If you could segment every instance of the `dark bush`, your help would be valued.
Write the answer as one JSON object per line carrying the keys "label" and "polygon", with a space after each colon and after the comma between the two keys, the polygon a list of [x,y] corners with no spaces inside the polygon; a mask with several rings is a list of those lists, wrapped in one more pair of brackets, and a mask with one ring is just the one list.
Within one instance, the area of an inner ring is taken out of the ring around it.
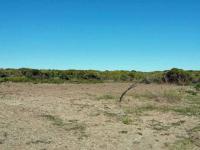
{"label": "dark bush", "polygon": [[83,79],[90,80],[101,80],[101,79],[98,74],[94,73],[87,73],[83,75]]}
{"label": "dark bush", "polygon": [[141,83],[150,84],[153,82],[148,78],[144,78],[141,82]]}
{"label": "dark bush", "polygon": [[0,78],[5,78],[9,76],[5,74],[0,72]]}
{"label": "dark bush", "polygon": [[189,73],[188,72],[181,69],[174,68],[170,70],[165,73],[164,76],[165,81],[169,83],[185,84],[189,84],[187,83],[191,82],[191,77]]}
{"label": "dark bush", "polygon": [[68,80],[70,79],[68,75],[66,74],[61,74],[59,77],[61,78],[59,79]]}

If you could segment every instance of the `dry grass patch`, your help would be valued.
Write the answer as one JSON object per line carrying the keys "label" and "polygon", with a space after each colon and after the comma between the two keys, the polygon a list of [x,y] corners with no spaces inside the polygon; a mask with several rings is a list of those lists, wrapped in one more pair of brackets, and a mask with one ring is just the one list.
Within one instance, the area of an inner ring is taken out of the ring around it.
{"label": "dry grass patch", "polygon": [[150,105],[143,106],[132,108],[128,107],[130,108],[125,108],[125,112],[128,114],[143,115],[144,115],[145,112],[152,111],[157,111],[165,113],[168,112],[174,112],[181,115],[188,116],[195,116],[200,117],[200,107],[199,105],[185,106],[171,106],[165,105],[167,106],[163,105],[162,106],[156,105],[158,106],[154,105],[150,104]]}
{"label": "dry grass patch", "polygon": [[7,132],[0,132],[0,144],[4,144],[4,143],[6,140],[8,136]]}
{"label": "dry grass patch", "polygon": [[175,141],[170,147],[170,150],[191,150],[189,149],[194,150],[199,150],[200,148],[200,124],[198,125],[193,128],[189,130],[187,130],[188,137],[186,138],[184,138],[180,140]]}
{"label": "dry grass patch", "polygon": [[193,145],[194,144],[200,148],[200,124],[198,125],[193,128],[189,130],[187,130],[187,132],[191,141],[192,143],[193,141]]}
{"label": "dry grass patch", "polygon": [[62,119],[59,118],[55,116],[49,115],[43,115],[41,116],[52,122],[54,124],[52,125],[60,126],[64,126],[65,124]]}
{"label": "dry grass patch", "polygon": [[68,122],[65,122],[61,119],[55,116],[49,115],[42,115],[42,117],[44,117],[48,120],[52,122],[53,125],[60,127],[66,131],[71,131],[80,137],[78,138],[81,139],[84,137],[85,137],[89,136],[85,133],[86,127],[86,125],[82,123],[78,122],[78,120],[68,120]]}
{"label": "dry grass patch", "polygon": [[198,150],[198,146],[197,148],[193,143],[190,138],[183,138],[185,139],[175,141],[169,148],[169,150]]}
{"label": "dry grass patch", "polygon": [[154,92],[147,91],[140,94],[137,94],[137,93],[132,96],[135,98],[136,98],[148,100],[152,100],[158,102],[168,102],[172,103],[173,101],[173,103],[180,102],[182,100],[183,96],[179,91],[173,90],[163,90],[165,91],[160,91],[156,93]]}
{"label": "dry grass patch", "polygon": [[31,140],[31,141],[26,143],[27,145],[34,144],[50,144],[51,142],[52,141],[48,141],[44,139],[39,139],[41,140]]}
{"label": "dry grass patch", "polygon": [[96,98],[99,100],[103,100],[101,99],[107,100],[114,99],[116,98],[112,95],[106,94],[107,95],[103,95]]}
{"label": "dry grass patch", "polygon": [[182,91],[174,90],[165,90],[165,91],[157,93],[156,94],[152,92],[147,91],[147,92],[140,94],[136,94],[133,96],[141,99],[145,99],[145,104],[142,100],[142,104],[133,107],[129,106],[124,107],[125,112],[129,114],[142,115],[146,112],[151,111],[168,112],[173,112],[186,116],[193,116],[200,117],[200,96],[185,92],[186,91],[180,90]]}

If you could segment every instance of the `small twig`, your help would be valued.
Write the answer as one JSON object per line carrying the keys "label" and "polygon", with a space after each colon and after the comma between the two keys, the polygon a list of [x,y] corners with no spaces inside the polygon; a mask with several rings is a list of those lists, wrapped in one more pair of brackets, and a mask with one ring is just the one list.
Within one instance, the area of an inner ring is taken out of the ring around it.
{"label": "small twig", "polygon": [[135,83],[133,84],[121,94],[119,101],[120,102],[121,102],[125,94],[130,90],[135,87],[136,87],[136,84]]}

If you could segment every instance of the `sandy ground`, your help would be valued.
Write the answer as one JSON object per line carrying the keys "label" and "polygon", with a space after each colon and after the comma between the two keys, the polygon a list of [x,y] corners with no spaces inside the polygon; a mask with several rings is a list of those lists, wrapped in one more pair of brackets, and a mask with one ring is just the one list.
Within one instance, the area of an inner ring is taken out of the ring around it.
{"label": "sandy ground", "polygon": [[[153,84],[147,85],[139,85],[128,93],[121,105],[117,101],[122,91],[128,87],[131,83],[112,83],[90,84],[42,84],[20,83],[2,83],[0,86],[0,150],[103,150],[164,150],[173,149],[174,143],[188,138],[188,130],[200,124],[200,119],[196,116],[180,115],[174,112],[148,111],[143,114],[131,113],[126,112],[127,108],[131,109],[148,104],[152,104],[159,103],[159,105],[179,105],[168,102],[153,101],[147,99],[139,99],[136,95],[149,91],[154,93],[164,90],[175,90],[188,87],[180,87],[172,85],[157,85]],[[191,145],[187,143],[185,149],[192,149],[196,150],[200,149],[198,145]]]}

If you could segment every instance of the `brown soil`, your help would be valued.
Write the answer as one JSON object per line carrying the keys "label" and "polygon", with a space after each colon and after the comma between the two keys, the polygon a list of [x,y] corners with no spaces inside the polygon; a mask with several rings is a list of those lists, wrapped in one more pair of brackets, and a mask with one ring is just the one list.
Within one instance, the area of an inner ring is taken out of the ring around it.
{"label": "brown soil", "polygon": [[[164,150],[173,149],[173,145],[179,141],[188,139],[191,135],[187,132],[200,124],[200,120],[198,116],[191,116],[178,114],[172,111],[165,112],[157,110],[146,111],[137,113],[133,112],[142,106],[155,105],[161,108],[174,105],[184,105],[184,102],[170,102],[158,96],[155,100],[147,96],[142,98],[135,96],[146,92],[157,93],[168,90],[179,90],[189,88],[172,85],[159,85],[153,84],[145,85],[141,84],[127,94],[120,105],[118,102],[120,95],[131,83],[112,83],[90,84],[42,84],[20,83],[2,83],[0,86],[0,149],[3,150],[103,150]],[[187,142],[185,148],[200,149],[198,145],[198,140],[196,140],[196,144],[192,142],[191,147]],[[197,139],[200,137],[197,134]]]}

